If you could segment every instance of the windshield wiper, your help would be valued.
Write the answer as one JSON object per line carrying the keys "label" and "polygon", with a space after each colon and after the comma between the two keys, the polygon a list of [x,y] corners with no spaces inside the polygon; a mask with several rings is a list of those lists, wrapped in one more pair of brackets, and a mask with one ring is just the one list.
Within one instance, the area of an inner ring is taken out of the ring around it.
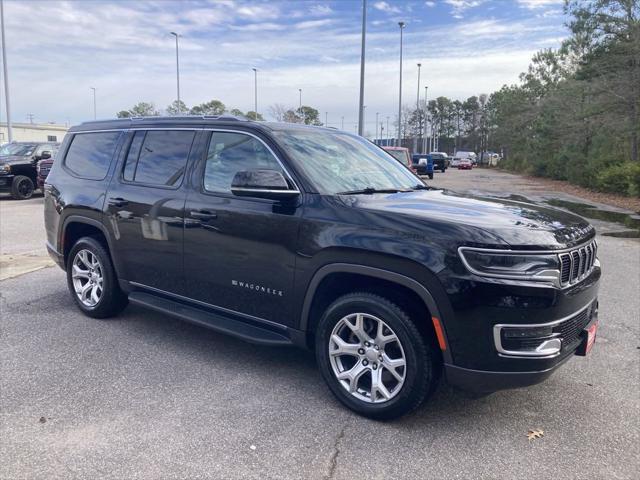
{"label": "windshield wiper", "polygon": [[385,193],[397,193],[401,191],[405,191],[407,190],[393,189],[378,189],[371,187],[367,187],[359,190],[346,191],[336,193],[339,195],[351,195],[364,194]]}
{"label": "windshield wiper", "polygon": [[412,186],[412,190],[429,190],[434,188],[423,184],[418,184],[413,187]]}

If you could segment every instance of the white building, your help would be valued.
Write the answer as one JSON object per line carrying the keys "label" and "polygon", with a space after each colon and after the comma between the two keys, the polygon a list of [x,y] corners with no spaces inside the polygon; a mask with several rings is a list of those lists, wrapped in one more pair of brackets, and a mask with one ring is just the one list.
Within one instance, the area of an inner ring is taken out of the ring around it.
{"label": "white building", "polygon": [[[12,127],[13,141],[21,142],[26,141],[45,142],[49,141],[54,142],[61,142],[68,129],[68,126],[50,123],[45,124],[19,123],[12,123]],[[8,130],[6,122],[0,122],[0,144],[8,143]]]}

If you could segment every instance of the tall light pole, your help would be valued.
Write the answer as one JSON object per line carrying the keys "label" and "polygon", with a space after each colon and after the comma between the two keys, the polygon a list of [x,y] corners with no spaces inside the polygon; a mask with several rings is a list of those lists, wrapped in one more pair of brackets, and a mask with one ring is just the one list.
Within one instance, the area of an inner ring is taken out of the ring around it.
{"label": "tall light pole", "polygon": [[421,63],[417,63],[418,70],[417,89],[416,111],[418,118],[418,134],[414,142],[414,150],[418,152],[418,137],[422,129],[421,118],[420,103],[419,105],[420,95],[420,77]]}
{"label": "tall light pole", "polygon": [[176,56],[176,67],[177,89],[177,104],[178,114],[182,113],[181,112],[180,86],[179,62],[179,49],[178,40],[179,34],[175,32],[170,32],[170,34],[175,36]]}
{"label": "tall light pole", "polygon": [[254,73],[254,106],[255,120],[258,120],[258,97],[257,76],[257,68],[252,68],[252,69]]}
{"label": "tall light pole", "polygon": [[94,87],[90,87],[90,88],[93,92],[93,105],[94,121],[97,117],[96,98],[96,88]]}
{"label": "tall light pole", "polygon": [[303,122],[304,124],[304,116],[302,110],[302,90],[303,89],[299,88],[299,112]]}
{"label": "tall light pole", "polygon": [[428,128],[429,115],[428,108],[428,86],[425,86],[425,117],[423,141],[423,149],[424,153],[429,153],[427,148],[428,144],[427,140]]}
{"label": "tall light pole", "polygon": [[398,131],[397,146],[401,146],[402,132],[401,118],[402,102],[402,67],[403,45],[403,31],[405,26],[405,22],[397,22],[400,29],[400,53],[399,76],[399,94],[398,117]]}
{"label": "tall light pole", "polygon": [[362,137],[364,129],[364,89],[365,67],[365,48],[366,26],[366,0],[362,0],[362,24],[361,47],[360,77],[359,107],[358,134]]}
{"label": "tall light pole", "polygon": [[3,1],[0,0],[0,23],[1,29],[2,51],[3,67],[4,81],[7,121],[8,141],[12,143],[13,137],[12,124],[11,120],[10,105],[9,82],[8,77],[8,71],[5,36],[4,17]]}
{"label": "tall light pole", "polygon": [[386,146],[389,146],[389,137],[390,133],[389,128],[389,122],[390,116],[387,115],[386,118],[386,124],[387,130],[386,128],[387,134],[387,139]]}
{"label": "tall light pole", "polygon": [[344,130],[344,116],[342,116],[341,119],[341,129]]}
{"label": "tall light pole", "polygon": [[379,112],[376,112],[376,129],[374,143],[379,144],[378,137],[378,128]]}
{"label": "tall light pole", "polygon": [[323,126],[327,127],[328,125],[328,112],[325,112],[325,125]]}

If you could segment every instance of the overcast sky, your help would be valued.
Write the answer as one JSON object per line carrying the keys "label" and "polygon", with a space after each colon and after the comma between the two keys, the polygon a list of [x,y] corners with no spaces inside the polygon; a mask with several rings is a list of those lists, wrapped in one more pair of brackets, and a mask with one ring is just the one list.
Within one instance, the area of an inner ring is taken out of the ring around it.
{"label": "overcast sky", "polygon": [[[303,103],[317,108],[336,127],[345,116],[345,128],[352,129],[357,119],[359,79],[361,0],[325,1],[321,0],[257,1],[232,0],[170,1],[166,0],[134,1],[64,1],[4,0],[12,115],[14,122],[25,122],[32,113],[37,123],[49,121],[77,123],[93,117],[91,87],[97,88],[98,118],[108,118],[140,101],[149,101],[162,110],[176,98],[175,45],[170,30],[180,32],[181,96],[188,106],[218,98],[230,108],[253,109],[253,67],[259,68],[259,111],[268,116],[268,106],[277,103],[297,107],[298,89],[302,87]],[[490,0],[368,1],[365,98],[367,130],[373,130],[377,111],[382,121],[398,112],[399,20],[405,21],[403,103],[415,104],[417,89],[417,62],[423,63],[421,85],[429,85],[429,98],[440,95],[463,99],[481,93],[490,93],[506,83],[515,83],[520,72],[526,70],[532,54],[542,48],[557,47],[567,34],[561,0]],[[5,119],[3,90],[1,118]]]}

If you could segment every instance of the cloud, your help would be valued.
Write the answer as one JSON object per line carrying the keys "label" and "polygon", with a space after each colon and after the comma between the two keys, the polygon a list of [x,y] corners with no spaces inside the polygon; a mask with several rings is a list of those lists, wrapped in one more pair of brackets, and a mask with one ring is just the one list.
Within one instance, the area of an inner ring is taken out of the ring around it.
{"label": "cloud", "polygon": [[328,5],[314,5],[309,8],[309,10],[310,14],[316,16],[322,16],[329,15],[333,13],[333,9]]}
{"label": "cloud", "polygon": [[385,1],[378,1],[373,4],[374,9],[388,13],[400,13],[401,10],[397,7],[391,5]]}
{"label": "cloud", "polygon": [[550,6],[560,5],[564,3],[564,0],[517,0],[518,4],[523,8],[532,9],[542,8]]}
{"label": "cloud", "polygon": [[331,25],[334,21],[331,19],[323,19],[321,20],[313,20],[300,22],[295,24],[294,27],[297,29],[309,29],[321,27]]}
{"label": "cloud", "polygon": [[453,17],[458,19],[463,18],[463,14],[466,10],[477,7],[483,4],[487,0],[445,0],[445,3],[451,6],[452,8],[451,12]]}
{"label": "cloud", "polygon": [[436,5],[435,1],[428,0],[430,1],[425,1],[425,5],[430,8],[432,8],[436,6]]}

